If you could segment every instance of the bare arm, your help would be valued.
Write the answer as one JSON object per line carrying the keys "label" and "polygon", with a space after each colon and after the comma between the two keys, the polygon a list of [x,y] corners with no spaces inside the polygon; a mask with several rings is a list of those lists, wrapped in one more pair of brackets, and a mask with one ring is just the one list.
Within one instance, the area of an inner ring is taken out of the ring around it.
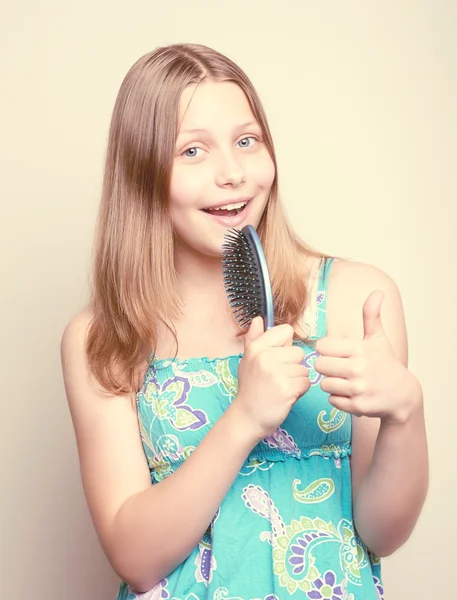
{"label": "bare arm", "polygon": [[[378,557],[391,554],[409,538],[420,514],[428,489],[428,455],[421,386],[413,375],[406,377],[399,406],[399,416],[396,420],[353,416],[353,449],[351,461],[352,471],[355,525],[361,538]],[[336,274],[336,286],[342,285],[351,290],[345,310],[346,318],[346,337],[358,339],[364,336],[361,316],[363,303],[371,289],[380,289],[385,293],[381,313],[384,330],[395,356],[406,368],[408,364],[407,334],[401,298],[396,285],[386,274],[365,264],[340,264],[340,273]]]}
{"label": "bare arm", "polygon": [[[405,419],[403,423],[382,422],[376,440],[371,464],[359,485],[354,501],[354,519],[359,534],[369,548],[379,556],[389,556],[408,540],[417,522],[426,496],[428,481],[428,463],[425,427],[420,393],[412,388],[411,393],[417,400],[417,406]],[[358,439],[356,445],[360,451],[364,444],[356,424],[355,434]],[[357,455],[352,467],[357,471]],[[369,431],[365,429],[365,436],[370,436]]]}
{"label": "bare arm", "polygon": [[84,490],[97,533],[108,559],[117,573],[137,591],[148,591],[186,559],[201,539],[231,486],[250,451],[260,439],[271,434],[286,417],[295,401],[309,389],[308,370],[300,364],[304,357],[303,351],[292,346],[293,329],[286,325],[277,326],[263,333],[262,318],[248,332],[245,339],[245,352],[239,368],[239,389],[236,397],[220,419],[216,422],[183,465],[163,481],[152,486],[148,467],[141,443],[137,418],[135,398],[109,396],[97,390],[89,376],[85,347],[88,317],[84,315],[70,323],[63,337],[62,358],[65,386],[76,435]]}
{"label": "bare arm", "polygon": [[[137,591],[148,591],[185,559],[196,546],[206,530],[249,452],[257,440],[243,424],[242,417],[235,409],[226,411],[187,460],[176,472],[160,483],[151,486],[149,471],[140,438],[134,398],[111,396],[98,391],[89,377],[84,345],[88,321],[87,315],[81,315],[68,326],[62,341],[62,361],[66,391],[76,436],[84,490],[96,531],[109,561],[117,573]],[[216,454],[219,461],[212,460]]]}

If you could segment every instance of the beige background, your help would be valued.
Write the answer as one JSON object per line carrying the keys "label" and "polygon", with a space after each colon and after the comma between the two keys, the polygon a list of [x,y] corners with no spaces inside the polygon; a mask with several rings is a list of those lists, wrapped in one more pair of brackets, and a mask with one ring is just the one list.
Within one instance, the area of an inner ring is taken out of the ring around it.
{"label": "beige background", "polygon": [[324,250],[376,264],[393,276],[402,290],[410,335],[410,365],[421,378],[425,392],[431,463],[431,489],[421,520],[410,541],[384,564],[388,600],[455,598],[455,571],[449,569],[456,558],[456,413],[455,368],[456,311],[457,77],[457,4],[452,0],[363,2],[257,1],[206,2],[68,1],[3,3],[1,33],[1,249],[0,258],[1,404],[0,597],[45,600],[113,599],[118,584],[97,544],[82,494],[74,438],[62,384],[59,357],[60,336],[67,321],[86,299],[89,258],[110,114],[122,77],[139,56],[160,44],[181,41],[203,42],[229,54],[247,70],[263,97],[276,141],[284,199],[297,227],[307,240]]}

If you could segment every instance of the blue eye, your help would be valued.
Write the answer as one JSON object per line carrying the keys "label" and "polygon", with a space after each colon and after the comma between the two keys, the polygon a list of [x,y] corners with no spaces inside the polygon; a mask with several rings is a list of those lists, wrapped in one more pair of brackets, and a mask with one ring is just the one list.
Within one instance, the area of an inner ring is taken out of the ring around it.
{"label": "blue eye", "polygon": [[198,150],[202,150],[199,148],[195,147],[191,147],[186,150],[185,150],[183,154],[188,157],[190,158],[194,158],[198,156],[197,153]]}
{"label": "blue eye", "polygon": [[[252,136],[247,136],[249,137],[244,138],[237,143],[243,148],[246,148],[251,146],[257,142],[256,138]],[[251,143],[245,143],[248,142],[251,141]]]}

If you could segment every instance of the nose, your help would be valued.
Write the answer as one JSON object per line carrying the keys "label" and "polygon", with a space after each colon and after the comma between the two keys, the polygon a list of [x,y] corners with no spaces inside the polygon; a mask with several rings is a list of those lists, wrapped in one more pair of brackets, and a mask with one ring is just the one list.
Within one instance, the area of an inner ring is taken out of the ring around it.
{"label": "nose", "polygon": [[243,167],[230,152],[220,156],[216,177],[216,182],[219,187],[225,187],[229,186],[234,187],[238,187],[245,182],[245,172]]}

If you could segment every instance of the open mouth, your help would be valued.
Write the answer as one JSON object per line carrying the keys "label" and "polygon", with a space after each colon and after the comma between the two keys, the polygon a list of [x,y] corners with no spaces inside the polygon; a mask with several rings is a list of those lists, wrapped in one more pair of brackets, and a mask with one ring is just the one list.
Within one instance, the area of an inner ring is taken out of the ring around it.
{"label": "open mouth", "polygon": [[211,208],[203,209],[205,212],[214,216],[223,217],[233,217],[239,215],[245,209],[249,202],[249,200],[243,201],[237,203],[233,203],[215,208]]}

